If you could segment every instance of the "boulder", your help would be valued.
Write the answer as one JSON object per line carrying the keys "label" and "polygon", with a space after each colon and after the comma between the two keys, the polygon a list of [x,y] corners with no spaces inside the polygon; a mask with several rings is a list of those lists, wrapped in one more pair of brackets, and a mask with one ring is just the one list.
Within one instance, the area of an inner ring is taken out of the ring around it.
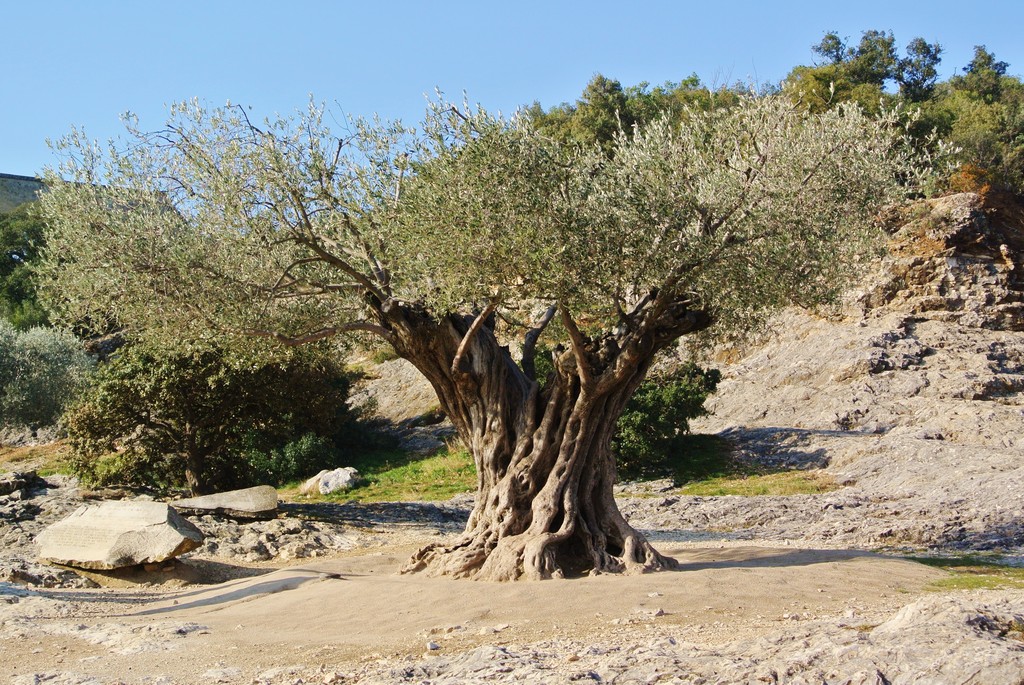
{"label": "boulder", "polygon": [[307,480],[300,488],[299,493],[307,495],[318,493],[327,494],[352,489],[362,480],[360,475],[354,467],[344,467],[332,470],[323,470],[315,476]]}
{"label": "boulder", "polygon": [[269,519],[276,518],[278,509],[277,491],[272,486],[258,486],[250,488],[230,491],[197,497],[178,500],[171,503],[172,507],[184,514],[220,514],[239,519]]}
{"label": "boulder", "polygon": [[166,504],[152,501],[108,501],[95,505],[82,506],[66,518],[46,528],[37,538],[40,559],[48,562],[89,569],[112,569],[136,565],[162,562],[199,547],[204,539],[203,533]]}

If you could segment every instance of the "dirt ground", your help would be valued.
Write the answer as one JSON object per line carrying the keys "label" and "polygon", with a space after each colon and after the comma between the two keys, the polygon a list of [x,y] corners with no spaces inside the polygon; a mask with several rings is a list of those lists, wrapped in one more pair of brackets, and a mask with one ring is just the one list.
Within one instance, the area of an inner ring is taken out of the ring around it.
{"label": "dirt ground", "polygon": [[680,570],[639,576],[602,576],[567,580],[498,584],[395,574],[413,548],[384,548],[357,555],[305,563],[216,585],[164,590],[143,587],[93,590],[43,590],[0,607],[0,633],[3,655],[0,673],[15,682],[43,682],[38,674],[50,674],[53,682],[257,682],[257,675],[298,666],[343,671],[375,659],[463,652],[481,645],[523,644],[558,638],[592,643],[624,636],[665,636],[706,645],[763,635],[797,621],[830,618],[846,622],[852,631],[874,625],[922,593],[943,572],[912,562],[860,552],[714,544],[709,546],[663,544],[661,548],[681,561]]}

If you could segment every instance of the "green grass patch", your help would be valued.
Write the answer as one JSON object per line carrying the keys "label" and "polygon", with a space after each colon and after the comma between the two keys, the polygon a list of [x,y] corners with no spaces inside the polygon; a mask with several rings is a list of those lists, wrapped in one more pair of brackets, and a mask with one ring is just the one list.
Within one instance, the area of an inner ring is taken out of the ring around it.
{"label": "green grass patch", "polygon": [[661,475],[670,478],[680,487],[679,493],[692,496],[718,496],[735,495],[740,496],[817,494],[838,489],[838,484],[823,472],[799,470],[772,471],[735,459],[730,441],[716,435],[693,434],[684,437],[682,450],[668,461],[671,470]]}
{"label": "green grass patch", "polygon": [[835,490],[839,487],[835,480],[819,471],[786,471],[773,473],[715,477],[688,483],[679,490],[681,494],[693,496],[782,496],[808,494],[818,494]]}
{"label": "green grass patch", "polygon": [[937,591],[995,589],[1024,589],[1024,568],[1002,564],[995,560],[973,556],[963,557],[909,557],[914,561],[945,570],[950,575],[932,582],[926,589]]}
{"label": "green grass patch", "polygon": [[373,363],[379,365],[399,358],[399,356],[390,345],[383,345],[370,352],[370,358]]}
{"label": "green grass patch", "polygon": [[[457,494],[473,491],[477,484],[472,456],[462,447],[452,447],[435,455],[424,457],[397,450],[380,450],[351,454],[344,465],[356,467],[365,480],[365,484],[347,492],[316,498],[331,501],[361,501],[365,502],[446,500]],[[679,493],[696,496],[738,495],[743,496],[813,494],[831,491],[839,487],[833,479],[819,471],[799,471],[765,472],[733,458],[731,444],[726,440],[716,435],[691,435],[686,437],[686,449],[669,461],[671,471],[660,476],[673,478],[681,487]],[[294,483],[281,493],[286,498],[294,497],[299,483]]]}
{"label": "green grass patch", "polygon": [[[457,494],[474,491],[476,484],[475,468],[471,455],[464,448],[452,447],[434,455],[423,457],[396,450],[370,452],[351,456],[346,465],[355,467],[365,480],[364,484],[349,491],[313,498],[328,501],[359,501],[366,502],[446,500]],[[290,488],[283,495],[290,496],[294,489]]]}
{"label": "green grass patch", "polygon": [[47,444],[12,447],[0,447],[0,470],[16,471],[30,469],[37,471],[39,475],[44,476],[59,472],[65,468],[64,464],[69,452],[67,447],[61,442]]}

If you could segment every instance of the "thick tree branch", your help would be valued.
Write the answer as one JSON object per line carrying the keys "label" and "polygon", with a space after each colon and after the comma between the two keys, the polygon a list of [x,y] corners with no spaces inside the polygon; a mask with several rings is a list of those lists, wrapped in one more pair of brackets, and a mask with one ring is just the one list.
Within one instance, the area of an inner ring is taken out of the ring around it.
{"label": "thick tree branch", "polygon": [[562,321],[570,335],[571,347],[577,363],[581,381],[585,385],[590,385],[593,380],[593,374],[591,366],[586,357],[586,344],[584,336],[573,319],[570,313],[563,303],[559,303]]}
{"label": "thick tree branch", "polygon": [[493,313],[497,306],[497,302],[491,302],[485,309],[478,314],[463,337],[457,349],[451,365],[451,373],[454,375],[459,373],[462,361],[472,341],[486,320]]}
{"label": "thick tree branch", "polygon": [[536,370],[535,359],[537,343],[542,333],[553,318],[558,309],[557,305],[551,305],[544,314],[535,326],[527,332],[524,338],[523,346],[521,367],[525,375],[532,380],[536,380]]}
{"label": "thick tree branch", "polygon": [[241,332],[245,335],[272,339],[288,347],[293,347],[321,340],[341,333],[359,331],[370,332],[386,339],[390,337],[389,332],[379,325],[364,321],[359,321],[321,329],[297,336],[290,336],[277,331],[258,329],[246,329]]}

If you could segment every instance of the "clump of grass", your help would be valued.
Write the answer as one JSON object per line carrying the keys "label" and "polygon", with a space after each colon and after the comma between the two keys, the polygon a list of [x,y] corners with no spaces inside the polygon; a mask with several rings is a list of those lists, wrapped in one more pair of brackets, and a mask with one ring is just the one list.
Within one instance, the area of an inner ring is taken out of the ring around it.
{"label": "clump of grass", "polygon": [[382,364],[399,358],[398,355],[390,345],[383,345],[371,351],[370,358],[375,364]]}
{"label": "clump of grass", "polygon": [[948,571],[949,575],[932,582],[926,589],[937,591],[995,589],[1024,589],[1024,568],[1002,564],[995,560],[972,556],[962,557],[911,557],[912,560]]}
{"label": "clump of grass", "polygon": [[[475,467],[471,456],[465,448],[452,446],[434,455],[426,456],[416,455],[398,450],[380,450],[354,455],[345,464],[356,468],[364,480],[363,484],[347,491],[312,498],[330,501],[353,501],[370,502],[446,500],[457,494],[473,491],[476,486]],[[286,498],[293,495],[298,483],[290,485],[283,494]]]}
{"label": "clump of grass", "polygon": [[817,494],[836,490],[839,486],[833,478],[819,471],[786,471],[766,474],[737,475],[714,477],[688,483],[679,490],[681,494],[696,496],[784,496],[806,494]]}

